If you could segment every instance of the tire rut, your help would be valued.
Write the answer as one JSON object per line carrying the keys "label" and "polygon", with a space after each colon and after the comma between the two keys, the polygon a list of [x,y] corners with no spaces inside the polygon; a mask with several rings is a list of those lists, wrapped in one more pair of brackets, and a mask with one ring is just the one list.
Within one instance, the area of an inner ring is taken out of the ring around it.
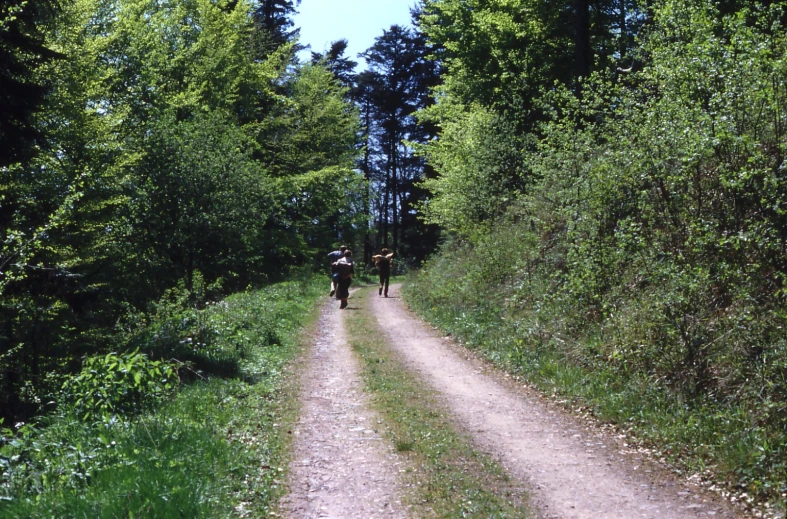
{"label": "tire rut", "polygon": [[523,482],[529,489],[535,506],[543,517],[566,519],[684,519],[709,517],[731,519],[743,517],[723,500],[677,480],[638,456],[622,450],[609,434],[581,423],[528,390],[512,383],[483,363],[460,354],[461,349],[440,337],[408,312],[398,297],[399,285],[391,285],[392,298],[371,298],[371,308],[394,349],[406,365],[434,388],[459,427],[469,434],[480,450],[500,461],[511,476]]}
{"label": "tire rut", "polygon": [[323,307],[314,341],[303,369],[300,396],[302,404],[301,416],[293,429],[294,439],[289,474],[289,493],[280,501],[280,512],[286,517],[297,519],[337,518],[399,519],[407,516],[401,501],[398,474],[403,465],[390,446],[378,432],[380,420],[370,407],[364,392],[358,363],[350,348],[343,325],[344,312],[332,301]]}

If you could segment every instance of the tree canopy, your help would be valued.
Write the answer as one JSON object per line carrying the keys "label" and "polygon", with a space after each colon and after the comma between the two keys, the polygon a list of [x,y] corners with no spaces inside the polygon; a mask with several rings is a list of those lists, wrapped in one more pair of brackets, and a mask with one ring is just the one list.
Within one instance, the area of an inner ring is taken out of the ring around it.
{"label": "tree canopy", "polygon": [[[33,412],[43,395],[56,389],[58,374],[86,353],[110,349],[117,324],[128,315],[148,312],[154,302],[178,286],[191,293],[199,286],[214,286],[222,293],[281,278],[302,266],[310,267],[338,240],[351,239],[363,217],[358,201],[364,179],[352,169],[357,153],[358,115],[342,86],[324,66],[294,64],[289,2],[117,0],[74,0],[45,11],[46,3],[18,2],[3,11],[3,73],[18,81],[16,87],[2,80],[3,96],[20,98],[17,113],[3,111],[3,160],[0,184],[0,307],[3,317],[0,327],[0,406],[8,416]],[[259,47],[260,38],[276,45]]]}

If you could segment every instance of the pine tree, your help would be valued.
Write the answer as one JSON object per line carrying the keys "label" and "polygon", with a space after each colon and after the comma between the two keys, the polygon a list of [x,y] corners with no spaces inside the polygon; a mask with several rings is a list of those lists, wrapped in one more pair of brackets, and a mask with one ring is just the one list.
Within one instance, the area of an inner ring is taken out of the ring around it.
{"label": "pine tree", "polygon": [[42,131],[33,123],[33,116],[43,103],[48,87],[43,79],[37,76],[36,72],[43,63],[61,56],[44,45],[41,27],[56,14],[59,7],[59,0],[38,0],[34,2],[23,0],[5,0],[0,7],[0,107],[0,168],[32,156],[35,144],[42,144]]}
{"label": "pine tree", "polygon": [[342,86],[349,88],[353,85],[355,78],[355,68],[358,63],[350,58],[345,56],[348,44],[347,39],[343,39],[332,42],[330,48],[324,53],[316,52],[312,51],[312,64],[323,64],[331,71]]}
{"label": "pine tree", "polygon": [[296,12],[296,7],[300,4],[300,0],[259,0],[258,5],[254,11],[253,17],[256,29],[255,36],[255,50],[258,58],[262,59],[284,44],[293,41],[299,34],[299,29],[292,29],[294,24],[290,17]]}
{"label": "pine tree", "polygon": [[438,82],[439,76],[436,63],[428,59],[429,51],[424,36],[411,29],[395,25],[377,38],[374,45],[362,54],[369,66],[369,71],[359,76],[359,101],[371,115],[367,147],[371,156],[365,158],[364,165],[377,194],[375,212],[377,219],[377,247],[391,245],[395,250],[399,248],[402,234],[402,211],[409,211],[413,204],[412,200],[414,183],[423,176],[424,163],[404,141],[423,142],[434,136],[424,127],[419,126],[414,116],[415,112],[431,103],[430,88]]}

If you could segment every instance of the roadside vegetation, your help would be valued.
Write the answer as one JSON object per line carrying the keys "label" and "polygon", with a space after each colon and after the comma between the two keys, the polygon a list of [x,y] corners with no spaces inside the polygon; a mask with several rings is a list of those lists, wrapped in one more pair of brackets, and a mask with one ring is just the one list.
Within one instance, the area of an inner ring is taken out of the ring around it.
{"label": "roadside vegetation", "polygon": [[[446,20],[466,14],[460,2],[429,2],[423,29],[447,47],[445,94],[423,117],[441,123],[442,137],[422,150],[439,174],[426,182],[434,195],[424,209],[427,219],[446,230],[444,244],[407,289],[406,298],[426,318],[545,390],[592,409],[600,419],[618,424],[676,464],[686,476],[712,474],[743,500],[767,501],[783,511],[787,490],[787,313],[784,286],[787,244],[785,153],[787,92],[784,88],[787,8],[782,2],[764,4],[729,1],[664,0],[625,11],[617,26],[636,19],[644,23],[625,47],[603,46],[601,32],[589,39],[594,60],[586,74],[565,77],[547,61],[539,71],[555,81],[523,72],[519,77],[522,99],[483,74],[472,52],[501,50],[515,31],[498,33],[474,22],[489,17],[526,31],[524,22],[503,7],[490,5],[455,31],[445,31]],[[500,66],[508,71],[521,63],[515,54],[502,54]],[[530,120],[518,116],[521,102],[528,102]],[[531,50],[548,43],[532,32]],[[534,17],[550,27],[548,13]],[[463,44],[471,35],[478,39],[477,46]]]}
{"label": "roadside vegetation", "polygon": [[89,358],[80,374],[68,381],[50,413],[36,421],[5,431],[0,448],[0,518],[90,517],[265,517],[272,508],[281,485],[286,432],[295,408],[292,392],[285,390],[286,368],[299,350],[300,330],[315,315],[313,309],[326,284],[321,279],[275,284],[262,290],[240,293],[199,310],[170,302],[144,327],[129,333],[123,346],[134,345],[133,353],[112,353]]}
{"label": "roadside vegetation", "polygon": [[365,310],[348,314],[346,321],[350,344],[362,360],[363,376],[378,411],[385,421],[388,436],[398,453],[407,460],[407,472],[401,475],[403,482],[412,484],[404,501],[411,503],[415,517],[466,518],[520,518],[529,516],[522,487],[512,483],[502,469],[491,459],[473,450],[468,438],[457,432],[431,393],[417,377],[408,371],[387,344],[387,338],[368,309],[368,296],[377,297],[376,290],[367,288],[354,293],[353,300]]}

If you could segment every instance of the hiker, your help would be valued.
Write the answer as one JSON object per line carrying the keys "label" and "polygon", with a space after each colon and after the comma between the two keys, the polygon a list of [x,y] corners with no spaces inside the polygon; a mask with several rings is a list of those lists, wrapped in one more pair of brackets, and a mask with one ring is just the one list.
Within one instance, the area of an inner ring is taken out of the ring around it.
{"label": "hiker", "polygon": [[376,255],[372,258],[374,261],[379,273],[380,285],[378,295],[384,295],[387,299],[388,295],[389,281],[391,268],[393,260],[394,253],[385,248],[383,248],[380,255]]}
{"label": "hiker", "polygon": [[329,296],[331,297],[335,294],[337,286],[336,285],[336,267],[334,266],[336,262],[344,257],[344,253],[347,249],[346,245],[341,245],[339,250],[335,250],[327,254],[327,257],[331,266],[331,288]]}
{"label": "hiker", "polygon": [[349,296],[349,288],[352,281],[352,277],[354,273],[354,264],[352,260],[352,254],[350,250],[346,249],[343,257],[333,264],[336,268],[336,272],[335,279],[337,279],[336,298],[341,301],[340,309],[346,308],[348,304],[347,300]]}

